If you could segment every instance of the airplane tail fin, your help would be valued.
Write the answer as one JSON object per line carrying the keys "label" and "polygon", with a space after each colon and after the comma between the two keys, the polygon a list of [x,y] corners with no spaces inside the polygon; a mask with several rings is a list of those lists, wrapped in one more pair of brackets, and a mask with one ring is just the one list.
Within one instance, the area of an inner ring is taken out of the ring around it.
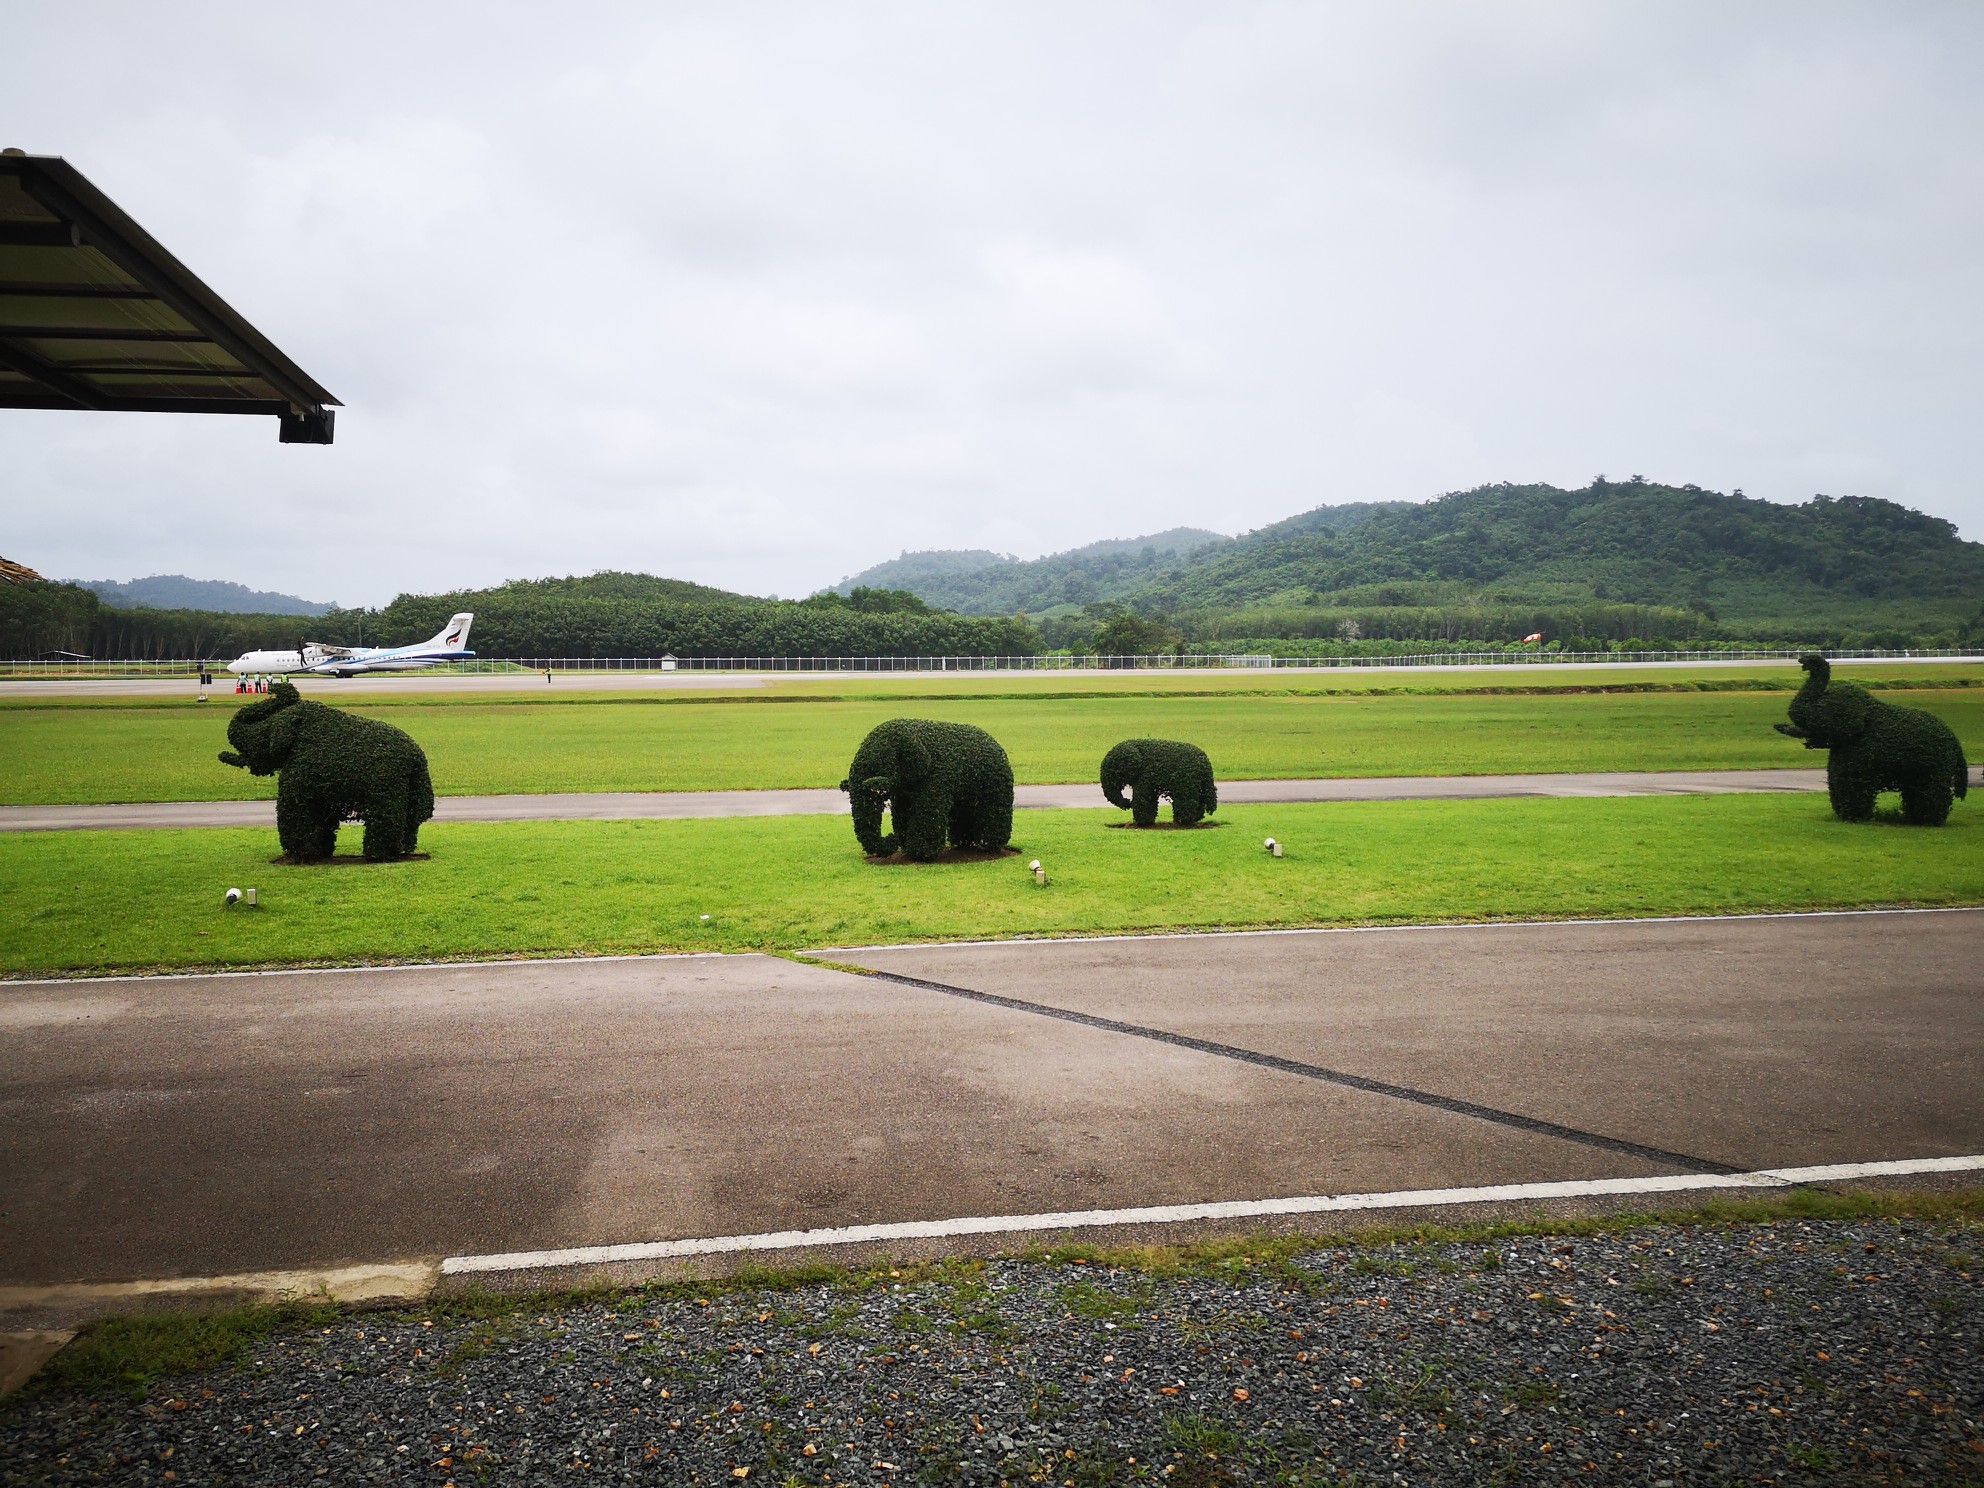
{"label": "airplane tail fin", "polygon": [[469,630],[474,617],[472,611],[454,615],[446,627],[429,642],[429,646],[436,650],[454,653],[470,654],[467,648]]}

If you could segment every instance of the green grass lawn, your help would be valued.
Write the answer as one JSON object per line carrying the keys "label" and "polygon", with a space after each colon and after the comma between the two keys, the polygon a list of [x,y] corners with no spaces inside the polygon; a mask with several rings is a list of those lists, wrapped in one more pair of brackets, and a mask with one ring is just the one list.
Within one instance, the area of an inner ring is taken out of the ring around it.
{"label": "green grass lawn", "polygon": [[[274,834],[267,828],[0,835],[0,900],[8,907],[0,970],[10,974],[229,965],[696,950],[785,950],[921,939],[1517,917],[1603,916],[1984,902],[1984,802],[1961,804],[1946,829],[1837,823],[1820,796],[1738,796],[1308,804],[1224,808],[1213,830],[1142,833],[1107,828],[1114,811],[1022,811],[1012,858],[967,865],[870,867],[841,817],[435,825],[422,834],[431,861],[332,867],[273,866]],[[263,909],[221,907],[227,885],[258,886]],[[1050,883],[1036,888],[1023,865],[1039,856]],[[1260,846],[1272,833],[1290,853],[1275,861]]]}
{"label": "green grass lawn", "polygon": [[[1786,693],[1665,691],[1616,693],[1322,695],[1313,693],[868,698],[812,701],[386,702],[354,707],[404,728],[426,748],[440,794],[832,786],[842,778],[858,742],[876,723],[905,713],[979,724],[1005,744],[1022,782],[1088,781],[1108,747],[1127,736],[1174,737],[1199,743],[1224,779],[1642,769],[1803,767],[1824,762],[1771,730],[1785,715]],[[0,802],[12,804],[220,799],[273,795],[273,782],[217,763],[231,706],[91,704],[0,708]],[[1984,759],[1984,687],[1888,692],[1885,697],[1938,712]]]}

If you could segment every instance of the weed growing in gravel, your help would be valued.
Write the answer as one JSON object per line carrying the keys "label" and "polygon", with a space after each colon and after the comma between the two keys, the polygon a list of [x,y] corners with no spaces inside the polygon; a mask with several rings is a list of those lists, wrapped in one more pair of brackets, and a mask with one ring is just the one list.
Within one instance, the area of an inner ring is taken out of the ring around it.
{"label": "weed growing in gravel", "polygon": [[950,1326],[955,1332],[976,1334],[994,1343],[1018,1336],[1001,1315],[991,1293],[981,1280],[974,1277],[952,1283],[945,1305],[950,1317]]}
{"label": "weed growing in gravel", "polygon": [[1076,1317],[1094,1321],[1120,1321],[1135,1317],[1147,1303],[1154,1289],[1152,1282],[1145,1280],[1120,1293],[1086,1280],[1079,1280],[1065,1285],[1058,1290],[1057,1297],[1062,1307]]}
{"label": "weed growing in gravel", "polygon": [[1350,1274],[1358,1276],[1389,1276],[1401,1279],[1410,1279],[1418,1274],[1418,1266],[1413,1262],[1393,1257],[1365,1254],[1353,1257],[1348,1266]]}
{"label": "weed growing in gravel", "polygon": [[1792,1463],[1811,1471],[1823,1471],[1835,1466],[1836,1460],[1833,1454],[1823,1447],[1814,1445],[1794,1445],[1785,1448],[1785,1457]]}
{"label": "weed growing in gravel", "polygon": [[1365,1394],[1369,1405],[1381,1411],[1414,1412],[1444,1421],[1452,1415],[1454,1404],[1452,1390],[1437,1382],[1445,1374],[1448,1361],[1423,1360],[1407,1356],[1395,1374],[1377,1376],[1367,1383]]}
{"label": "weed growing in gravel", "polygon": [[1236,1456],[1242,1451],[1243,1443],[1237,1432],[1225,1422],[1201,1415],[1169,1415],[1161,1425],[1161,1440],[1167,1448],[1178,1453],[1197,1453],[1212,1459],[1222,1455]]}
{"label": "weed growing in gravel", "polygon": [[327,1305],[242,1308],[216,1312],[161,1314],[109,1319],[91,1325],[76,1341],[56,1355],[34,1381],[35,1388],[123,1392],[135,1400],[144,1400],[151,1385],[160,1379],[212,1369],[237,1360],[255,1345],[277,1336],[328,1326],[340,1320],[341,1309]]}
{"label": "weed growing in gravel", "polygon": [[486,1329],[472,1328],[454,1344],[435,1366],[435,1373],[445,1379],[460,1373],[466,1365],[489,1355],[515,1335],[522,1322],[513,1314],[497,1320]]}
{"label": "weed growing in gravel", "polygon": [[1543,1409],[1555,1404],[1561,1392],[1558,1385],[1546,1379],[1531,1379],[1517,1382],[1504,1387],[1503,1398],[1506,1404],[1512,1408]]}

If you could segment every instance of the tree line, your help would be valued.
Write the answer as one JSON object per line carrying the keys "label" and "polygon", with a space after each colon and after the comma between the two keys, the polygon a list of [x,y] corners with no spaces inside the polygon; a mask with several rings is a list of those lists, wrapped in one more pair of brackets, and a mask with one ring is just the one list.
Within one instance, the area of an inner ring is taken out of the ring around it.
{"label": "tree line", "polygon": [[818,602],[760,600],[661,579],[650,588],[622,581],[646,576],[600,576],[608,582],[534,581],[434,596],[403,595],[380,609],[334,609],[319,617],[236,614],[112,607],[80,586],[46,582],[0,583],[0,655],[20,661],[62,651],[104,659],[229,659],[252,649],[291,649],[304,641],[389,647],[427,640],[457,611],[475,611],[471,643],[479,655],[497,657],[787,657],[885,655],[1025,655],[1041,650],[1040,634],[1024,619],[967,617],[929,610],[912,596],[870,591],[858,604],[840,597]]}

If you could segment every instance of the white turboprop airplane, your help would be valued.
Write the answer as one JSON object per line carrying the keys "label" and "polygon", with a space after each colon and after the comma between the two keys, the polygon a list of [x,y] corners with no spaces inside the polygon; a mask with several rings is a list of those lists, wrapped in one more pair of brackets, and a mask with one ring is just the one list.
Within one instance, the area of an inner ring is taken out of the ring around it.
{"label": "white turboprop airplane", "polygon": [[238,675],[326,674],[347,677],[364,672],[408,670],[475,656],[466,646],[473,612],[455,614],[443,630],[427,642],[395,648],[352,648],[306,642],[301,650],[248,652],[227,665],[227,670]]}

